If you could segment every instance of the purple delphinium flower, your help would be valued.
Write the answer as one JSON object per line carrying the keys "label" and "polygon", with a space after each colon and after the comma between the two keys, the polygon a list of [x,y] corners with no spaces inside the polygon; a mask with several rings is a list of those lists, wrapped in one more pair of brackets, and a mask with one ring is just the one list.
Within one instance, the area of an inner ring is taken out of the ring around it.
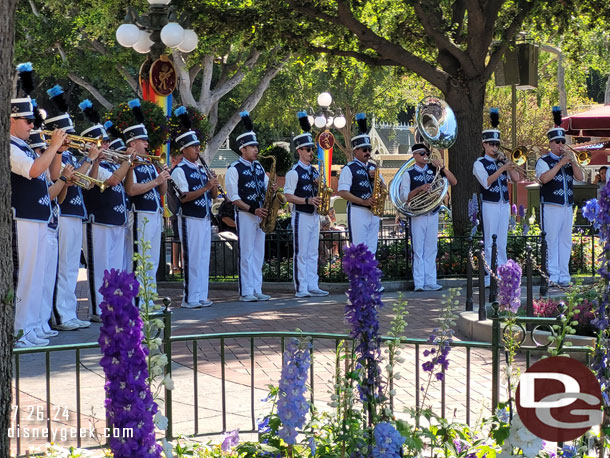
{"label": "purple delphinium flower", "polygon": [[524,218],[526,214],[526,210],[524,206],[521,204],[518,209],[518,215],[520,219],[522,219]]}
{"label": "purple delphinium flower", "polygon": [[518,213],[518,209],[516,204],[512,204],[511,209],[511,214],[516,216]]}
{"label": "purple delphinium flower", "polygon": [[569,445],[567,444],[563,446],[562,451],[562,456],[565,458],[572,458],[576,455],[577,451],[577,447],[573,446],[575,445]]}
{"label": "purple delphinium flower", "polygon": [[133,437],[109,437],[109,445],[115,458],[129,458],[133,457],[152,458],[160,457],[162,448],[155,440],[154,423],[153,418],[158,409],[157,405],[154,401],[147,381],[148,373],[146,358],[148,353],[147,348],[142,346],[142,321],[138,310],[133,301],[139,290],[139,284],[133,273],[127,273],[113,269],[104,273],[104,282],[100,290],[104,298],[100,306],[102,314],[102,325],[98,341],[103,354],[100,363],[104,370],[107,380],[105,385],[106,397],[105,405],[110,428],[132,428]]}
{"label": "purple delphinium flower", "polygon": [[406,438],[401,435],[391,423],[385,422],[380,422],[375,427],[374,431],[375,445],[372,451],[372,458],[396,458],[400,457],[400,450],[406,439]]}
{"label": "purple delphinium flower", "polygon": [[350,287],[347,293],[349,299],[345,309],[345,318],[351,327],[350,336],[358,343],[355,350],[357,357],[357,370],[363,370],[364,374],[358,382],[359,397],[364,403],[377,401],[381,396],[383,390],[380,365],[381,361],[381,341],[379,333],[378,311],[383,305],[380,291],[382,274],[373,255],[364,244],[350,246],[344,251],[343,264],[343,269],[349,279]]}
{"label": "purple delphinium flower", "polygon": [[442,381],[444,377],[444,372],[449,368],[449,360],[448,356],[451,350],[451,344],[454,330],[450,329],[443,329],[435,328],[428,338],[428,342],[435,344],[438,347],[423,351],[424,357],[433,356],[430,360],[423,363],[422,366],[423,371],[433,373],[438,368],[438,372],[434,373],[436,380]]}
{"label": "purple delphinium flower", "polygon": [[599,211],[600,211],[598,202],[596,198],[594,198],[587,201],[585,205],[582,209],[582,214],[589,222],[593,224],[594,229],[598,230],[600,227],[599,215]]}
{"label": "purple delphinium flower", "polygon": [[477,198],[475,193],[472,198],[468,202],[468,214],[469,220],[472,225],[471,234],[472,238],[476,233],[479,222],[478,217],[478,203]]}
{"label": "purple delphinium flower", "polygon": [[297,429],[302,427],[306,420],[306,415],[309,409],[309,403],[305,400],[306,385],[310,361],[310,343],[302,344],[297,338],[291,338],[287,344],[283,356],[283,366],[279,386],[279,392],[277,405],[278,409],[278,416],[281,420],[282,426],[278,433],[281,438],[289,445],[296,445]]}
{"label": "purple delphinium flower", "polygon": [[221,445],[221,449],[225,452],[229,452],[231,449],[239,444],[239,429],[233,430],[235,431],[228,432],[223,435],[223,440]]}
{"label": "purple delphinium flower", "polygon": [[521,279],[522,271],[520,265],[511,259],[509,259],[506,264],[497,267],[497,274],[499,278],[498,287],[498,294],[497,298],[500,305],[500,310],[510,310],[513,314],[517,312],[521,304],[520,298],[521,292]]}

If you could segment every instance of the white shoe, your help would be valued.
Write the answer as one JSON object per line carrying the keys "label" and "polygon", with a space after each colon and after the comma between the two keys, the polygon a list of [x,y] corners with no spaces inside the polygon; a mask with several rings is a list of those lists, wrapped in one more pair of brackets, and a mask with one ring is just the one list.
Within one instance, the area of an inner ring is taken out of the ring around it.
{"label": "white shoe", "polygon": [[79,328],[87,328],[91,326],[91,322],[89,321],[81,320],[77,318],[76,321],[79,325]]}
{"label": "white shoe", "polygon": [[88,321],[92,322],[101,323],[102,321],[102,319],[100,315],[92,314]]}
{"label": "white shoe", "polygon": [[76,318],[75,318],[66,322],[54,326],[56,330],[57,329],[63,331],[70,331],[79,329],[81,327]]}
{"label": "white shoe", "polygon": [[48,336],[44,338],[54,337],[60,334],[58,333],[60,332],[51,329],[48,323],[43,323],[41,327],[42,331]]}
{"label": "white shoe", "polygon": [[437,291],[442,289],[442,286],[438,284],[433,284],[435,285],[425,285],[423,289],[427,291]]}
{"label": "white shoe", "polygon": [[202,306],[203,307],[210,307],[213,303],[214,302],[209,300],[205,299],[207,300],[201,300],[200,303]]}
{"label": "white shoe", "polygon": [[254,296],[258,299],[256,300],[265,301],[270,300],[271,296],[261,293],[254,293]]}
{"label": "white shoe", "polygon": [[14,348],[30,348],[34,347],[43,346],[44,345],[37,345],[31,342],[23,336],[18,340],[14,342]]}
{"label": "white shoe", "polygon": [[239,301],[244,302],[254,302],[258,301],[258,298],[254,295],[247,295],[243,296],[240,296]]}
{"label": "white shoe", "polygon": [[49,340],[45,338],[41,338],[37,337],[35,333],[32,331],[30,331],[23,337],[36,346],[45,346],[49,344]]}
{"label": "white shoe", "polygon": [[419,292],[424,290],[424,288],[420,286],[416,286],[414,289],[415,292]]}
{"label": "white shoe", "polygon": [[182,302],[181,307],[182,308],[193,309],[197,308],[201,308],[203,305],[200,303],[199,302],[193,303]]}
{"label": "white shoe", "polygon": [[310,289],[309,291],[310,295],[317,297],[321,297],[328,296],[330,292],[317,288],[313,289]]}
{"label": "white shoe", "polygon": [[309,292],[305,291],[300,291],[295,293],[295,297],[300,298],[310,297],[313,295]]}

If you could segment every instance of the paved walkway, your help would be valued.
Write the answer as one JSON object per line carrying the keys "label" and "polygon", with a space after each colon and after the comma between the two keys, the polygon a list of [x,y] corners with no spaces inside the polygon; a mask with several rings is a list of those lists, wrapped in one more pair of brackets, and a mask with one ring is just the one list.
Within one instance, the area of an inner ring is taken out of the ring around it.
{"label": "paved walkway", "polygon": [[[213,434],[238,428],[244,432],[253,428],[252,411],[256,419],[269,411],[269,404],[263,401],[269,384],[277,385],[281,371],[281,338],[263,337],[250,342],[248,338],[225,338],[223,349],[219,339],[178,342],[172,345],[172,368],[175,387],[173,394],[174,435]],[[76,426],[89,428],[92,423],[99,432],[105,427],[104,406],[104,377],[99,364],[99,349],[81,350],[79,368],[81,405],[77,405],[76,355],[74,351],[60,351],[49,354],[49,384],[45,383],[46,360],[43,354],[24,355],[19,358],[18,402],[21,428],[28,427],[34,430],[50,427],[69,435]],[[289,288],[272,293],[273,300],[267,302],[247,303],[236,302],[237,294],[231,290],[211,288],[210,297],[215,305],[206,309],[190,309],[172,308],[172,332],[174,336],[216,333],[286,331],[302,330],[306,332],[348,333],[343,317],[346,298],[344,293],[337,293],[324,298],[296,299]],[[432,383],[427,393],[427,402],[440,414],[445,400],[444,414],[447,418],[474,422],[489,412],[491,392],[491,353],[484,349],[454,348],[451,353],[446,385]],[[402,350],[403,363],[397,365],[402,377],[395,382],[395,410],[399,415],[424,397],[422,387],[427,386],[428,374],[420,372],[425,347],[405,346]],[[443,291],[435,292],[406,293],[408,315],[405,336],[426,339],[436,326],[435,320],[441,312]],[[333,390],[333,377],[336,357],[335,340],[315,339],[314,344],[314,371],[315,405],[321,409],[328,409],[327,403]],[[61,333],[50,342],[58,345],[97,341],[100,324],[94,322],[89,329]],[[398,292],[386,292],[383,298],[385,305],[380,314],[380,329],[385,335],[389,329]],[[86,318],[89,304],[83,270],[79,279],[79,318]],[[21,437],[20,451],[33,450],[47,441],[41,439]],[[161,296],[169,296],[174,304],[181,304],[181,289],[160,289]],[[77,439],[57,437],[54,441],[62,445],[77,445]],[[102,440],[85,437],[82,441],[83,446],[91,446]],[[223,385],[221,355],[224,349],[224,381]],[[15,407],[17,398],[14,390],[12,403]],[[12,445],[14,451],[18,441],[13,440]],[[250,357],[254,345],[254,359]]]}

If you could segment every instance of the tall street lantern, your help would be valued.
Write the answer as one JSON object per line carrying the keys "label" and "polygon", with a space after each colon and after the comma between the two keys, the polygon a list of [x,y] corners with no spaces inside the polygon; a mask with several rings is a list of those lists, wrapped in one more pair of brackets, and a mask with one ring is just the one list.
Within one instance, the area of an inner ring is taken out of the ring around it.
{"label": "tall street lantern", "polygon": [[[131,48],[139,53],[148,55],[139,72],[139,82],[142,92],[142,99],[155,103],[161,107],[167,117],[171,117],[173,101],[172,95],[177,83],[177,75],[174,65],[165,52],[166,48],[173,48],[185,53],[191,52],[197,47],[198,41],[197,33],[190,29],[184,29],[178,22],[173,6],[169,5],[172,0],[148,0],[149,6],[148,12],[139,15],[132,7],[128,7],[124,23],[117,28],[116,33],[117,42],[124,47]],[[163,149],[169,160],[169,142]]]}
{"label": "tall street lantern", "polygon": [[320,170],[321,175],[323,173],[326,178],[326,182],[330,184],[331,176],[332,156],[335,140],[334,135],[330,132],[330,128],[334,126],[335,128],[340,129],[344,128],[346,124],[346,120],[339,107],[336,111],[331,110],[332,98],[331,94],[327,92],[323,92],[318,95],[317,102],[319,109],[316,115],[312,116],[313,120],[310,117],[310,122],[318,128],[322,130],[316,137],[316,141],[318,157],[324,165],[324,171]]}
{"label": "tall street lantern", "polygon": [[169,5],[171,0],[148,0],[149,6],[148,12],[139,14],[131,7],[128,8],[124,23],[117,28],[116,33],[117,42],[122,46],[134,49],[136,52],[149,55],[140,69],[140,82],[145,100],[153,100],[152,96],[147,98],[147,92],[150,88],[157,94],[165,97],[171,94],[175,88],[177,81],[175,68],[165,53],[166,48],[176,48],[182,52],[191,52],[197,47],[198,39],[197,35],[192,29],[184,29],[178,22],[173,6]]}

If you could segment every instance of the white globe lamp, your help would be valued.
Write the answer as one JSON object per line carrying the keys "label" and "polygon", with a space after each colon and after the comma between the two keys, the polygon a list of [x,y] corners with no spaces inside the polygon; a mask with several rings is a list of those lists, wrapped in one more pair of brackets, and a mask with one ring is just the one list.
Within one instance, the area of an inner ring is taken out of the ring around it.
{"label": "white globe lamp", "polygon": [[319,93],[317,100],[317,102],[320,107],[327,108],[331,105],[332,101],[332,97],[328,92],[324,92],[320,94]]}
{"label": "white globe lamp", "polygon": [[322,128],[326,126],[326,118],[321,114],[317,116],[316,116],[314,120],[314,124],[316,127],[321,129]]}
{"label": "white globe lamp", "polygon": [[132,47],[138,40],[140,33],[140,29],[134,24],[126,23],[119,26],[116,31],[116,37],[117,41],[121,46],[126,47]]}
{"label": "white globe lamp", "polygon": [[150,33],[143,30],[140,30],[138,41],[133,45],[133,49],[138,53],[145,54],[149,52],[154,41],[150,40]]}
{"label": "white globe lamp", "polygon": [[158,5],[158,6],[170,4],[171,0],[148,0],[148,2],[149,4],[154,6]]}
{"label": "white globe lamp", "polygon": [[341,129],[345,127],[346,123],[346,120],[344,116],[342,114],[334,119],[334,125],[337,129]]}
{"label": "white globe lamp", "polygon": [[178,48],[181,52],[188,53],[192,52],[197,46],[198,42],[198,37],[196,33],[191,29],[185,29],[182,42],[179,44]]}
{"label": "white globe lamp", "polygon": [[308,115],[308,120],[310,125],[313,126],[315,121],[314,116],[310,115]]}
{"label": "white globe lamp", "polygon": [[184,34],[184,29],[178,23],[174,22],[169,22],[162,28],[161,33],[161,40],[167,47],[174,48],[180,45],[183,40]]}

